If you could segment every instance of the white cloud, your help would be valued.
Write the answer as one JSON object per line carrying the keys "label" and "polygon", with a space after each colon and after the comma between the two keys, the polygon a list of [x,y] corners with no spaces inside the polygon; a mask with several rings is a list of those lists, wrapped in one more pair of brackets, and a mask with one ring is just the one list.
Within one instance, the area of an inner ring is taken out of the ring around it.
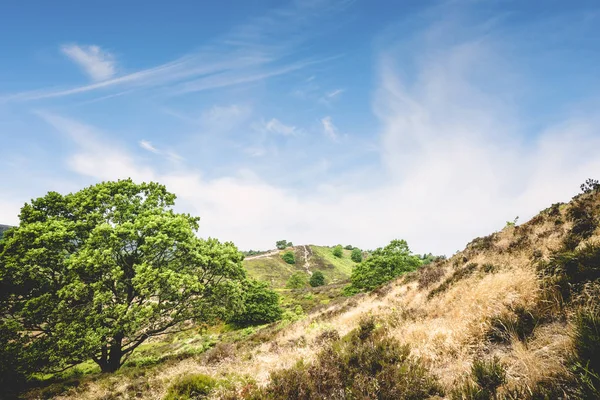
{"label": "white cloud", "polygon": [[343,89],[337,89],[330,92],[326,93],[326,97],[332,99],[330,98],[334,98],[342,94],[345,90]]}
{"label": "white cloud", "polygon": [[161,153],[157,148],[152,145],[152,143],[146,140],[140,140],[139,143],[140,147],[148,151],[156,154],[160,154]]}
{"label": "white cloud", "polygon": [[88,76],[96,81],[104,81],[113,77],[116,72],[114,56],[110,52],[103,50],[98,46],[95,45],[81,46],[75,44],[63,45],[60,50],[73,61],[79,65]]}
{"label": "white cloud", "polygon": [[332,119],[330,116],[328,116],[321,119],[321,123],[323,127],[323,131],[326,136],[330,139],[336,141],[338,138],[338,131],[337,127],[333,124]]}
{"label": "white cloud", "polygon": [[293,136],[299,133],[299,129],[297,127],[283,124],[282,122],[274,118],[264,124],[264,129],[270,132],[287,136]]}

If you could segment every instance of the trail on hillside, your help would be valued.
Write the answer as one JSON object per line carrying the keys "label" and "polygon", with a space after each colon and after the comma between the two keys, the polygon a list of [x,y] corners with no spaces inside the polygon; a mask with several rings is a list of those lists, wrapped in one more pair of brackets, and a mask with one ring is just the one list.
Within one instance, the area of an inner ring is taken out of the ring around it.
{"label": "trail on hillside", "polygon": [[245,260],[250,260],[269,257],[279,254],[279,250],[276,249],[269,252],[263,254],[246,257],[245,256]]}
{"label": "trail on hillside", "polygon": [[309,276],[313,275],[309,268],[310,267],[309,256],[310,258],[310,253],[307,245],[304,245],[304,257],[305,261],[304,266]]}

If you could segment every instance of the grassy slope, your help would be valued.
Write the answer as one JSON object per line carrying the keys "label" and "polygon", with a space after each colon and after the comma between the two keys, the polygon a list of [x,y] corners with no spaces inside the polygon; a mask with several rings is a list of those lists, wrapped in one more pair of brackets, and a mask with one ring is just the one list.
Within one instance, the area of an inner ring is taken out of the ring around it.
{"label": "grassy slope", "polygon": [[[293,249],[296,259],[296,264],[291,265],[284,262],[280,256],[267,257],[244,260],[244,266],[252,278],[268,282],[275,288],[283,288],[291,275],[296,272],[306,272],[304,256],[304,246],[295,246]],[[342,258],[335,257],[332,253],[332,248],[321,246],[310,245],[308,248],[313,254],[309,256],[310,271],[322,271],[326,278],[327,283],[338,283],[348,279],[355,264],[350,258],[350,250],[345,250]]]}
{"label": "grassy slope", "polygon": [[[65,397],[72,399],[98,399],[109,394],[122,398],[131,398],[132,385],[142,398],[161,398],[175,378],[190,373],[202,373],[231,381],[249,377],[259,384],[267,384],[270,372],[295,365],[301,359],[309,361],[323,348],[321,333],[332,329],[343,335],[356,328],[364,315],[374,315],[387,329],[390,336],[410,346],[413,355],[420,358],[429,370],[437,376],[445,389],[449,390],[468,373],[474,358],[498,356],[507,369],[507,388],[516,385],[534,385],[557,374],[565,374],[565,360],[569,357],[572,347],[571,325],[562,320],[552,320],[536,326],[532,335],[523,341],[513,337],[508,343],[490,344],[488,338],[493,318],[521,307],[532,310],[542,299],[540,278],[535,269],[537,260],[548,259],[554,250],[560,248],[572,225],[565,217],[566,207],[560,207],[555,214],[544,212],[521,226],[506,228],[485,238],[479,238],[451,258],[432,267],[442,272],[426,286],[418,284],[426,270],[403,277],[372,294],[360,294],[345,300],[337,299],[299,321],[261,329],[239,343],[234,356],[215,363],[205,358],[188,359],[156,366],[144,372],[143,382],[125,376],[126,369],[118,375],[105,375],[88,381]],[[586,242],[598,242],[600,238],[599,228]],[[600,195],[596,198],[594,213],[599,216]],[[297,291],[298,301],[312,293]],[[324,260],[328,255],[316,255]]]}

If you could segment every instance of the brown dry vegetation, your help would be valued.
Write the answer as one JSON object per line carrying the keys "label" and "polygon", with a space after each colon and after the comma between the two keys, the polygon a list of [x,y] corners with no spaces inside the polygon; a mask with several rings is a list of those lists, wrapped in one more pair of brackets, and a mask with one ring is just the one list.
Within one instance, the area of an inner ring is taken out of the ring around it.
{"label": "brown dry vegetation", "polygon": [[[294,367],[299,361],[310,364],[330,342],[353,331],[366,316],[372,316],[385,330],[385,335],[410,348],[410,358],[419,361],[435,377],[448,397],[454,388],[469,375],[474,360],[497,358],[506,369],[505,383],[499,387],[499,394],[532,388],[542,382],[560,377],[568,380],[571,372],[565,367],[572,352],[572,327],[568,318],[548,317],[557,314],[561,307],[561,298],[547,295],[535,266],[561,247],[572,226],[566,215],[567,205],[554,205],[523,225],[510,226],[487,237],[474,239],[463,251],[444,261],[423,269],[415,275],[403,277],[372,294],[360,294],[323,308],[285,327],[278,325],[263,329],[247,340],[226,348],[219,346],[206,354],[182,360],[173,360],[151,368],[83,379],[79,386],[56,398],[69,399],[163,398],[171,384],[186,374],[202,373],[228,383],[218,385],[212,393],[213,398],[240,398],[252,392],[253,388],[268,385],[272,372]],[[517,315],[531,315],[534,323],[528,330],[516,325]],[[600,240],[597,230],[583,242],[597,244]],[[589,202],[597,210],[600,198],[595,192]]]}

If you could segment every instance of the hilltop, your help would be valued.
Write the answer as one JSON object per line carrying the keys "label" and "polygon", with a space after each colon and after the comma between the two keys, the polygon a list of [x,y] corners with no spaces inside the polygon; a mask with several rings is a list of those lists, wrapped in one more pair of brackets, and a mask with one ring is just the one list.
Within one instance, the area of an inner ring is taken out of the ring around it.
{"label": "hilltop", "polygon": [[[148,362],[138,354],[140,362],[113,375],[92,374],[76,380],[77,387],[69,388],[67,379],[60,390],[69,390],[56,398],[70,399],[159,398],[203,381],[212,398],[285,399],[348,398],[338,393],[362,393],[365,398],[547,399],[564,398],[594,398],[593,384],[598,368],[597,350],[600,325],[597,314],[600,256],[598,221],[600,217],[600,192],[595,190],[577,196],[570,203],[553,205],[522,225],[507,224],[502,230],[474,240],[453,256],[405,275],[369,293],[361,293],[348,298],[338,297],[303,316],[234,334],[196,331],[192,336],[174,336],[163,342],[150,343],[139,352],[148,357],[166,356],[158,361]],[[270,273],[276,270],[284,274],[302,271],[307,261],[291,267],[281,265],[276,253],[267,256],[247,259],[245,264],[250,274],[281,285],[283,281]],[[199,343],[203,346],[197,353],[177,353],[177,349]],[[348,270],[345,266],[333,264],[331,277]],[[305,246],[297,246],[294,251],[300,260]],[[310,245],[315,261],[320,248]]]}
{"label": "hilltop", "polygon": [[0,238],[1,238],[4,232],[5,231],[12,227],[12,226],[0,224]]}
{"label": "hilltop", "polygon": [[[337,257],[333,255],[331,247],[310,245],[300,245],[281,250],[271,250],[262,254],[244,258],[244,266],[248,273],[252,278],[270,283],[275,288],[281,288],[285,287],[287,281],[294,273],[298,272],[305,273],[309,275],[316,271],[321,271],[325,276],[327,283],[340,283],[348,279],[355,264],[350,258],[351,250],[343,249],[342,257]],[[294,253],[295,257],[295,264],[287,264],[281,257],[286,251],[290,251]]]}

